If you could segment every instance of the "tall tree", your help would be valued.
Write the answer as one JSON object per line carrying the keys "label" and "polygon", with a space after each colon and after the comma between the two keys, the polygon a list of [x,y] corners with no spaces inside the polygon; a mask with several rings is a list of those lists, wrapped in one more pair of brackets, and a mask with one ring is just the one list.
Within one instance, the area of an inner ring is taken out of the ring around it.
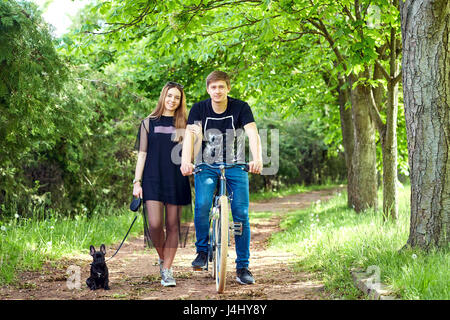
{"label": "tall tree", "polygon": [[[398,168],[397,117],[399,106],[398,92],[399,82],[401,78],[401,72],[399,68],[401,48],[400,35],[400,19],[396,0],[384,1],[382,6],[376,8],[380,9],[378,25],[389,30],[385,34],[386,41],[376,49],[378,57],[374,62],[372,77],[373,81],[378,81],[385,82],[387,85],[382,85],[372,86],[368,96],[370,108],[370,113],[379,134],[382,153],[383,173],[383,215],[384,219],[396,219],[398,215],[398,197],[397,186]],[[385,120],[382,119],[382,110],[384,110]]]}
{"label": "tall tree", "polygon": [[[175,1],[155,2],[139,0],[135,1],[109,2],[101,3],[95,8],[105,14],[106,23],[93,23],[91,32],[106,34],[115,42],[122,44],[129,39],[144,39],[161,54],[171,57],[174,66],[179,65],[180,56],[202,64],[220,65],[220,58],[224,58],[223,63],[236,70],[244,71],[229,58],[238,56],[237,63],[247,60],[245,56],[250,55],[263,60],[270,42],[272,50],[282,43],[300,41],[307,35],[314,35],[308,38],[312,43],[320,42],[319,38],[325,39],[329,50],[334,55],[335,68],[331,72],[339,84],[342,132],[348,169],[348,183],[349,205],[360,211],[370,207],[377,209],[376,149],[375,138],[376,129],[380,133],[383,158],[384,215],[395,218],[397,214],[397,151],[396,134],[398,97],[397,96],[399,77],[398,67],[400,44],[398,40],[400,29],[398,10],[393,0],[341,0],[336,3],[309,0],[283,1],[244,0],[235,2],[221,0],[197,1]],[[269,86],[260,80],[258,90],[265,90]],[[269,72],[280,73],[286,70],[274,69]],[[303,63],[301,56],[296,64]],[[294,110],[298,105],[292,104]],[[287,54],[293,56],[293,51]]]}
{"label": "tall tree", "polygon": [[449,42],[450,28],[450,2],[446,0],[400,0],[403,49],[402,67],[403,71],[403,85],[411,183],[411,216],[410,233],[407,244],[427,249],[434,247],[448,247],[449,242],[450,192],[450,50]]}

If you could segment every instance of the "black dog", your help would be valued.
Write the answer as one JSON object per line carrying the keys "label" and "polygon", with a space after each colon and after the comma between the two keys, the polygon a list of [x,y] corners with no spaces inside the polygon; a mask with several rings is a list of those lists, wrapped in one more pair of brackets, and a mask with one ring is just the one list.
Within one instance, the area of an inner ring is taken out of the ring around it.
{"label": "black dog", "polygon": [[106,249],[104,244],[102,244],[99,251],[95,250],[94,246],[90,245],[90,255],[93,256],[93,262],[91,265],[90,273],[90,277],[86,281],[87,286],[92,290],[95,290],[100,288],[104,288],[105,290],[109,290],[109,274],[107,266],[105,260]]}

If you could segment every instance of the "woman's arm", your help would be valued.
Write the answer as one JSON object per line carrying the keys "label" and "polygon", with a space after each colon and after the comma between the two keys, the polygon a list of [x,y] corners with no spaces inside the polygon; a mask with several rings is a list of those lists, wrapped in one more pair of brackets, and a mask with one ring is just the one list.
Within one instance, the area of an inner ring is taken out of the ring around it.
{"label": "woman's arm", "polygon": [[135,176],[133,186],[133,196],[143,198],[142,189],[141,185],[143,172],[146,158],[147,154],[147,152],[143,152],[141,151],[138,153],[138,157],[135,172]]}

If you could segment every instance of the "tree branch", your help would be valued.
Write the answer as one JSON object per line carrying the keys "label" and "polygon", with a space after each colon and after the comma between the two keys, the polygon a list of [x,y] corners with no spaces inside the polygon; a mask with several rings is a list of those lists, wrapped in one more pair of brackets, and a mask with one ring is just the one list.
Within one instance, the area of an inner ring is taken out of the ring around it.
{"label": "tree branch", "polygon": [[329,33],[326,27],[320,19],[316,18],[315,18],[318,22],[314,21],[314,17],[306,20],[308,21],[320,31],[324,34],[322,34],[329,43],[331,48],[335,54],[339,63],[343,65],[345,71],[346,69],[347,71],[346,63],[345,65],[345,60],[335,44],[335,42]]}
{"label": "tree branch", "polygon": [[386,129],[386,125],[384,123],[382,119],[375,101],[373,89],[372,87],[369,87],[369,97],[370,113],[372,117],[376,127],[380,134],[380,138],[381,136],[384,140],[384,137]]}
{"label": "tree branch", "polygon": [[380,47],[376,47],[376,51],[378,55],[378,57],[382,60],[386,59],[385,52],[388,46],[388,45],[385,41],[384,44]]}
{"label": "tree branch", "polygon": [[[247,0],[231,1],[220,3],[222,1],[218,0],[217,0],[206,3],[204,5],[202,0],[198,5],[188,6],[183,6],[187,9],[186,13],[192,12],[196,13],[201,10],[207,11],[222,7],[229,5],[235,5],[243,3],[248,3],[256,5],[262,4],[262,0]],[[216,4],[217,2],[217,5],[213,5]]]}
{"label": "tree branch", "polygon": [[402,70],[400,70],[398,74],[392,81],[393,81],[393,85],[394,85],[399,82],[402,78]]}
{"label": "tree branch", "polygon": [[253,25],[263,20],[264,19],[271,19],[279,17],[281,15],[276,15],[268,18],[264,18],[257,20],[252,21],[248,23],[239,25],[237,26],[227,28],[215,31],[211,31],[206,33],[193,33],[196,35],[200,35],[206,37],[210,36],[215,34],[222,33],[230,31],[244,27]]}
{"label": "tree branch", "polygon": [[150,9],[151,1],[148,1],[145,7],[140,13],[138,16],[134,18],[131,22],[125,23],[115,22],[117,23],[112,23],[106,22],[107,25],[116,26],[120,26],[120,27],[107,31],[103,32],[99,32],[85,31],[85,33],[94,34],[98,35],[101,34],[108,34],[112,33],[117,32],[125,28],[131,27],[136,25],[143,21],[144,18],[155,10],[156,6],[156,3],[154,6],[152,10],[150,12]]}
{"label": "tree branch", "polygon": [[383,67],[378,59],[376,59],[375,62],[377,66],[378,66],[386,80],[389,81],[391,80],[391,77],[390,76],[384,67]]}
{"label": "tree branch", "polygon": [[355,22],[355,19],[352,14],[347,7],[348,6],[343,6],[343,12],[349,17],[352,22]]}
{"label": "tree branch", "polygon": [[229,47],[233,47],[237,46],[241,44],[250,42],[259,38],[259,35],[249,38],[244,39],[244,40],[229,44],[225,44],[224,46]]}
{"label": "tree branch", "polygon": [[323,36],[325,36],[324,34],[319,31],[310,30],[308,31],[301,32],[285,31],[282,33],[287,34],[295,34],[298,36],[294,38],[288,38],[290,39],[280,37],[279,35],[277,38],[277,40],[281,42],[288,42],[295,41],[301,39],[304,35],[309,34],[315,34]]}

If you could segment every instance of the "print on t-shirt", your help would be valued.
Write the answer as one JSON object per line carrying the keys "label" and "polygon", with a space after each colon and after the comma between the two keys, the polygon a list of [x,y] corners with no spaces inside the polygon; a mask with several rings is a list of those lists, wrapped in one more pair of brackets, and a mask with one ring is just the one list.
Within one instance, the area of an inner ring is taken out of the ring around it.
{"label": "print on t-shirt", "polygon": [[203,162],[211,163],[224,162],[229,163],[245,161],[245,135],[244,126],[249,123],[254,121],[253,115],[248,104],[240,100],[228,97],[227,110],[221,114],[216,114],[212,108],[211,99],[207,99],[194,104],[189,114],[188,120],[188,124],[198,124],[202,129],[203,138],[201,151],[196,154],[196,163]]}
{"label": "print on t-shirt", "polygon": [[221,162],[224,155],[224,145],[226,149],[226,158],[228,162],[234,158],[234,148],[229,146],[228,144],[232,144],[235,136],[234,120],[233,115],[219,118],[207,117],[205,123],[203,130],[204,134],[205,147],[203,151],[203,160],[208,163]]}

